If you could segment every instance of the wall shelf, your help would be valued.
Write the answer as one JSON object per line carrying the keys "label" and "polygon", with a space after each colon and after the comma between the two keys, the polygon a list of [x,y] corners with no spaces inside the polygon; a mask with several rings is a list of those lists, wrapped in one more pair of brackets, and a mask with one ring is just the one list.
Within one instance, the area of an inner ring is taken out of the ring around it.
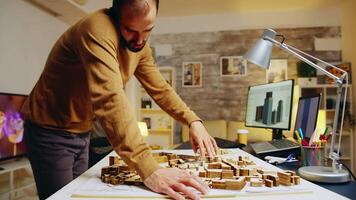
{"label": "wall shelf", "polygon": [[[147,123],[149,134],[145,139],[149,145],[158,145],[164,148],[168,148],[173,145],[174,121],[165,111],[161,109],[147,93],[144,88],[140,85],[137,90],[139,94],[138,97],[139,106],[138,111],[138,117],[139,121],[142,121]],[[175,71],[173,67],[158,67],[162,75],[171,86],[175,90]]]}

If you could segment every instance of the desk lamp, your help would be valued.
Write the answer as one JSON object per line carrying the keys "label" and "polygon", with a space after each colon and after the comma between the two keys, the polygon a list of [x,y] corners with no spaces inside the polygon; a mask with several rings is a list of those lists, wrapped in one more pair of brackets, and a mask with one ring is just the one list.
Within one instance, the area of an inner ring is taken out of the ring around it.
{"label": "desk lamp", "polygon": [[[268,69],[270,62],[273,45],[285,51],[318,70],[327,76],[333,79],[337,88],[337,97],[335,113],[332,130],[332,138],[328,158],[332,160],[332,164],[331,167],[325,166],[307,166],[299,168],[298,173],[304,178],[308,180],[320,182],[333,183],[346,182],[350,181],[350,175],[347,170],[342,169],[342,165],[339,161],[339,156],[341,144],[341,140],[347,94],[348,78],[347,72],[331,64],[314,57],[283,42],[285,39],[283,35],[277,34],[273,29],[266,29],[262,36],[248,52],[244,56],[247,60],[263,68]],[[338,145],[335,152],[335,140],[338,126],[338,122],[341,98],[343,93],[343,99],[341,119]],[[322,67],[312,62],[311,59],[321,63],[324,65],[332,67],[342,72],[341,76],[337,76],[329,72]],[[276,36],[281,38],[281,42],[274,40]],[[343,83],[345,79],[345,85]]]}

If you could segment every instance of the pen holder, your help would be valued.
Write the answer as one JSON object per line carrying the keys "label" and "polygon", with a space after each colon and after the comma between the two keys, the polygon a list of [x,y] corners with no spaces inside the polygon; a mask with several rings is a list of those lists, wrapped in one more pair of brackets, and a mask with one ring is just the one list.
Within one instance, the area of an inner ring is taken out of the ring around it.
{"label": "pen holder", "polygon": [[327,159],[325,156],[325,149],[326,148],[322,147],[321,148],[301,146],[301,159],[303,166],[325,166]]}

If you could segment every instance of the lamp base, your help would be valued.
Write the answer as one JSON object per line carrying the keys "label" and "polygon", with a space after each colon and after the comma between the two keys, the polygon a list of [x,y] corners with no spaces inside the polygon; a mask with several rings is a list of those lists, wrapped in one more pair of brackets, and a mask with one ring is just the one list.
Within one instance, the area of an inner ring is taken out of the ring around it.
{"label": "lamp base", "polygon": [[318,166],[306,166],[298,169],[298,171],[301,177],[310,181],[320,182],[325,183],[340,183],[349,182],[350,180],[350,176],[349,172],[343,169],[338,170],[334,171],[332,167]]}

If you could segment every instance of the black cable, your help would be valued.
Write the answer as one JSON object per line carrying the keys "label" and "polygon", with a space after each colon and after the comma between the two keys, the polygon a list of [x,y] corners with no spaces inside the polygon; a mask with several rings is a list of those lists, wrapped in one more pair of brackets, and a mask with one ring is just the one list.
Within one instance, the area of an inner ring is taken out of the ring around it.
{"label": "black cable", "polygon": [[282,43],[286,40],[285,39],[284,35],[279,34],[275,35],[282,38],[282,41],[279,43],[284,44]]}
{"label": "black cable", "polygon": [[346,165],[341,161],[339,160],[338,162],[342,164],[347,170],[351,175],[354,180],[356,181],[356,178],[352,172],[347,166],[348,165]]}

